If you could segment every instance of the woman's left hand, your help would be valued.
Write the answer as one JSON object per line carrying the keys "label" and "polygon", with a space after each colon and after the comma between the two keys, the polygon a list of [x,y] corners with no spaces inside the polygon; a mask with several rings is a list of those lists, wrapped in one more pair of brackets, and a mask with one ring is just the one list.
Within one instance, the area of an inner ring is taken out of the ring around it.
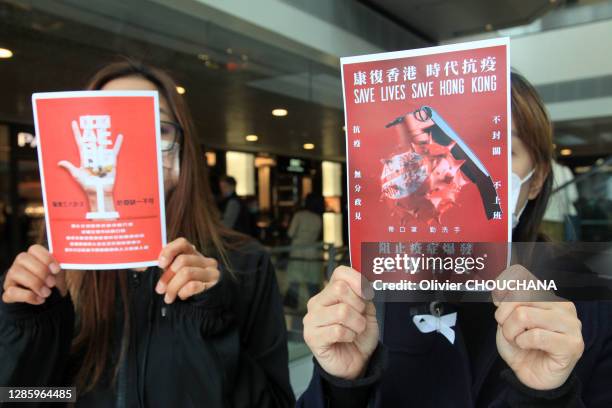
{"label": "woman's left hand", "polygon": [[521,382],[529,388],[540,390],[549,390],[557,388],[565,383],[584,350],[584,344],[581,330],[582,326],[577,314],[575,305],[569,301],[509,301],[495,302],[497,307],[495,318],[498,324],[496,340],[499,353]]}
{"label": "woman's left hand", "polygon": [[208,258],[199,253],[193,244],[184,238],[178,238],[165,246],[161,252],[159,258],[159,266],[164,272],[160,278],[155,289],[158,294],[165,294],[164,301],[168,304],[173,303],[178,295],[181,300],[185,300],[193,296],[199,294],[215,285],[219,281],[220,275],[217,261],[212,258]]}

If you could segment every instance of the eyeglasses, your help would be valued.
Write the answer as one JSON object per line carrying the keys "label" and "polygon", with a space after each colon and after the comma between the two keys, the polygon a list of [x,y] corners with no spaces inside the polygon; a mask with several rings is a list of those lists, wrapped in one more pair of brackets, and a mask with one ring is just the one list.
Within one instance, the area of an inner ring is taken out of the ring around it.
{"label": "eyeglasses", "polygon": [[180,147],[183,131],[182,127],[178,123],[170,121],[160,121],[161,145],[161,149],[164,153],[172,151],[175,149]]}

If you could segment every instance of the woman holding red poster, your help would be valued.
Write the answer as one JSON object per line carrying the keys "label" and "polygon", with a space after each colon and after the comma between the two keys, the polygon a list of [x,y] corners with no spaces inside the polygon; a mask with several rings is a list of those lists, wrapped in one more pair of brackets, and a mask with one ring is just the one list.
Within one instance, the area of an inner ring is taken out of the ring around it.
{"label": "woman holding red poster", "polygon": [[[493,303],[435,301],[430,303],[390,302],[373,305],[371,287],[364,285],[361,273],[342,265],[335,270],[327,287],[309,301],[307,314],[304,319],[304,337],[316,359],[314,373],[309,387],[298,402],[298,407],[308,408],[409,407],[611,407],[612,400],[612,301],[586,301],[569,301],[550,293],[533,301],[493,296]],[[513,73],[511,77],[511,94],[513,119],[511,212],[513,217],[513,243],[542,241],[538,231],[551,191],[552,128],[543,104],[533,87],[521,76]],[[505,275],[533,279],[532,272],[517,264],[506,269]],[[566,266],[581,274],[585,265],[574,262]],[[558,262],[569,262],[561,257]]]}
{"label": "woman holding red poster", "polygon": [[[0,385],[18,387],[76,386],[76,405],[89,407],[130,406],[291,407],[295,401],[289,384],[287,342],[281,303],[273,267],[267,254],[252,239],[224,228],[217,213],[198,141],[187,108],[172,79],[159,70],[128,62],[113,64],[99,71],[88,86],[89,90],[123,90],[158,91],[159,97],[167,233],[171,241],[159,254],[159,266],[140,270],[67,271],[60,269],[58,262],[44,245],[35,245],[18,255],[3,279],[0,312]],[[100,210],[96,187],[105,181],[102,198],[111,197],[103,211],[112,213],[113,163],[120,151],[122,137],[118,136],[107,158],[108,166],[101,166],[98,173],[85,168],[87,163],[58,162],[90,198],[90,213]],[[83,150],[84,138],[75,122],[73,128],[75,143]]]}

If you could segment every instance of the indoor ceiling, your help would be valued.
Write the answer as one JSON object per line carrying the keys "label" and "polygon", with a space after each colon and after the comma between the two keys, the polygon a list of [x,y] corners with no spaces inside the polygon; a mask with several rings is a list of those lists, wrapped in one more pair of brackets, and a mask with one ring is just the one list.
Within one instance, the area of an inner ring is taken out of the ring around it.
{"label": "indoor ceiling", "polygon": [[607,157],[612,151],[612,117],[605,118],[596,118],[576,120],[555,123],[555,134],[554,139],[556,146],[556,151],[561,155],[565,152],[567,156],[561,156],[560,159],[565,161],[570,160],[575,164],[590,164],[598,159]]}
{"label": "indoor ceiling", "polygon": [[364,4],[375,10],[426,40],[436,42],[447,40],[457,37],[526,24],[541,16],[563,1],[560,0],[359,0]]}
{"label": "indoor ceiling", "polygon": [[[97,25],[86,24],[79,20],[60,17],[29,6],[29,2],[0,0],[0,44],[13,50],[14,58],[0,61],[0,120],[32,124],[31,93],[80,89],[95,71],[109,62],[129,56],[167,70],[186,90],[185,97],[193,114],[202,144],[210,148],[231,149],[344,161],[344,142],[342,102],[339,72],[333,68],[319,65],[300,57],[255,41],[210,23],[206,23],[142,0],[131,1],[128,6],[118,1],[91,1],[106,7],[96,10],[88,9],[87,17],[97,18]],[[271,113],[274,108],[288,109],[287,117],[274,117]],[[244,140],[247,134],[256,134],[260,138],[254,143]],[[146,5],[149,11],[135,16],[134,11]],[[303,143],[314,143],[314,150],[303,150]],[[103,13],[108,11],[113,13],[111,18]]]}
{"label": "indoor ceiling", "polygon": [[[330,160],[344,160],[345,150],[340,74],[338,70],[266,44],[216,25],[144,0],[133,0],[128,3],[117,0],[89,0],[86,4],[75,0],[49,0],[39,3],[22,0],[0,0],[0,45],[14,50],[14,58],[0,61],[0,121],[32,124],[31,93],[36,92],[80,89],[98,68],[123,56],[130,56],[168,70],[187,91],[185,96],[193,114],[201,141],[206,147],[247,151]],[[466,0],[462,1],[444,0],[374,0],[366,2],[405,26],[437,41],[469,32],[483,31],[488,23],[495,28],[529,22],[549,9],[557,2],[534,0]],[[574,155],[586,156],[612,150],[612,120],[559,123],[555,135],[558,146],[571,148]],[[288,109],[288,116],[280,118],[271,115],[273,108]],[[244,140],[247,134],[257,134],[259,139],[254,143]],[[314,150],[303,150],[303,143],[314,143]],[[33,5],[46,4],[45,11]],[[146,7],[147,13],[138,12]]]}

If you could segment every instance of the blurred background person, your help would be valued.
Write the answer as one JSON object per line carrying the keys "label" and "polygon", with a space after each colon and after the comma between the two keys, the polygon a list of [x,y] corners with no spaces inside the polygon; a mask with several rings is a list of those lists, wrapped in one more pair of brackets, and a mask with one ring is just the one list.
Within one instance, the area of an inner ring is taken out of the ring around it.
{"label": "blurred background person", "polygon": [[252,217],[244,201],[237,195],[236,190],[237,182],[233,177],[226,175],[219,180],[219,185],[221,196],[219,200],[219,209],[221,213],[223,225],[234,230],[251,236],[254,235]]}
{"label": "blurred background person", "polygon": [[295,308],[299,307],[299,297],[301,283],[306,285],[309,298],[319,291],[322,279],[322,249],[315,244],[321,240],[322,226],[322,215],[325,209],[324,200],[322,196],[311,193],[306,196],[304,208],[296,212],[291,221],[288,231],[292,248],[289,255],[289,261],[287,269],[287,276],[289,284],[284,303],[286,307]]}

